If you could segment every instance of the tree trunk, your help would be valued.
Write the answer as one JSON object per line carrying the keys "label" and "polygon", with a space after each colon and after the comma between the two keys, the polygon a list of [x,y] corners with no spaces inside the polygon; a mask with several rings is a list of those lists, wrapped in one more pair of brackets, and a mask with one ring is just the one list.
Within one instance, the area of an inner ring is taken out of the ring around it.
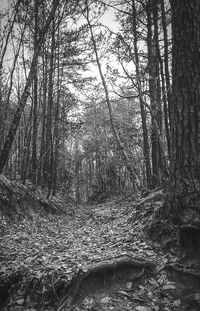
{"label": "tree trunk", "polygon": [[52,173],[53,175],[52,168],[52,163],[53,159],[52,154],[53,142],[52,131],[53,131],[52,127],[53,107],[53,97],[54,77],[54,71],[55,67],[54,65],[55,57],[54,59],[55,53],[54,51],[55,47],[55,22],[53,19],[53,24],[51,38],[51,52],[50,56],[49,75],[48,96],[47,108],[46,123],[46,141],[45,148],[46,146],[45,159],[44,165],[45,175],[45,181],[48,185],[48,190],[49,196],[51,191],[52,183]]}
{"label": "tree trunk", "polygon": [[[33,128],[32,147],[32,181],[35,185],[36,184],[37,178],[36,179],[37,163],[37,126],[38,120],[37,122],[38,104],[38,99],[37,95],[38,89],[38,80],[37,73],[38,75],[37,68],[37,61],[36,59],[36,64],[34,80],[33,87]],[[38,4],[39,6],[38,0],[35,0],[35,21],[34,40],[34,50],[38,49],[37,48],[38,27]]]}
{"label": "tree trunk", "polygon": [[[171,134],[171,124],[172,106],[172,102],[171,85],[170,81],[169,64],[169,50],[168,45],[169,47],[168,40],[167,26],[165,14],[165,4],[164,0],[160,0],[161,4],[161,8],[162,24],[163,29],[164,47],[164,63],[165,71],[166,87],[166,91],[168,104],[167,115],[169,122],[169,130]],[[171,148],[169,145],[169,147],[170,153],[169,151],[170,158],[171,160]]]}
{"label": "tree trunk", "polygon": [[184,208],[199,208],[200,192],[200,83],[200,31],[200,0],[195,0],[191,1],[185,0],[171,0],[172,11],[173,57],[172,67],[173,83],[173,101],[172,128],[173,132],[172,151],[172,163],[171,186],[165,206],[165,213],[173,217],[174,220],[179,221]]}
{"label": "tree trunk", "polygon": [[[60,37],[60,28],[58,24],[57,40],[58,44],[57,53],[57,95],[55,111],[55,115],[54,136],[54,150],[53,169],[53,196],[55,196],[57,188],[58,172],[57,173],[58,168],[59,154],[59,141],[60,143],[59,130],[60,126],[59,125],[60,105],[60,98],[61,86],[62,82],[63,70],[62,69],[60,73],[60,43],[59,45]],[[58,13],[58,18],[59,16],[59,11]]]}
{"label": "tree trunk", "polygon": [[143,150],[145,162],[146,174],[147,186],[150,190],[152,187],[152,176],[151,169],[150,150],[148,132],[146,119],[146,115],[144,103],[144,98],[143,98],[141,82],[140,77],[139,59],[137,43],[137,38],[136,17],[136,11],[135,2],[136,1],[132,0],[132,7],[133,21],[132,21],[134,40],[134,44],[135,64],[136,69],[137,85],[139,94],[140,106],[142,123],[143,135]]}
{"label": "tree trunk", "polygon": [[97,49],[96,42],[93,33],[92,27],[89,18],[89,9],[88,5],[87,0],[86,1],[86,17],[90,32],[93,46],[97,64],[102,84],[105,93],[105,97],[108,108],[110,120],[111,129],[119,149],[122,156],[127,169],[130,175],[130,177],[133,187],[136,189],[138,185],[138,178],[133,167],[131,163],[128,155],[122,143],[118,133],[115,127],[114,121],[113,118],[113,113],[111,104],[107,85],[102,70]]}
{"label": "tree trunk", "polygon": [[152,155],[152,162],[153,184],[154,188],[159,187],[161,182],[160,167],[160,147],[158,134],[159,116],[159,101],[157,87],[158,89],[157,80],[159,79],[157,69],[157,58],[155,46],[152,29],[153,21],[153,5],[152,0],[149,0],[147,6],[147,16],[148,24],[147,22],[148,32],[147,36],[148,58],[149,82],[149,89],[151,108],[151,114],[152,120],[151,133]]}
{"label": "tree trunk", "polygon": [[43,78],[42,83],[42,123],[40,149],[39,171],[40,173],[38,177],[39,184],[43,186],[44,184],[44,180],[45,172],[44,168],[45,152],[46,152],[45,145],[46,125],[46,118],[47,98],[47,79],[48,81],[47,74],[48,59],[47,53],[45,45],[43,48],[42,55],[42,74]]}
{"label": "tree trunk", "polygon": [[40,33],[37,43],[37,48],[34,52],[28,77],[18,106],[16,111],[11,125],[7,136],[2,149],[0,156],[0,173],[2,173],[5,165],[7,161],[12,144],[17,131],[18,126],[21,118],[22,113],[26,104],[26,102],[29,96],[30,90],[31,85],[35,74],[35,69],[37,61],[37,58],[41,49],[42,44],[44,40],[45,35],[48,30],[49,26],[51,22],[54,17],[56,10],[59,4],[59,0],[54,0],[53,2],[53,6],[50,12],[45,25],[43,29]]}

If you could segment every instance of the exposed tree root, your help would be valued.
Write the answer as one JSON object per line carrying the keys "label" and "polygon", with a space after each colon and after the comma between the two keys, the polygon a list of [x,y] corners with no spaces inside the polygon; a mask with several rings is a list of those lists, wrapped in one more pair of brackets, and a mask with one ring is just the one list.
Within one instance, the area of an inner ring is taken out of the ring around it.
{"label": "exposed tree root", "polygon": [[[65,307],[65,310],[70,309],[75,302],[77,298],[84,286],[84,284],[90,277],[95,276],[96,279],[100,275],[107,275],[112,274],[112,278],[116,275],[119,279],[121,278],[120,273],[120,269],[126,268],[125,269],[129,268],[129,280],[133,281],[136,280],[144,274],[144,271],[148,272],[152,272],[152,271],[155,266],[153,262],[147,261],[143,259],[135,259],[127,256],[123,256],[118,258],[115,258],[109,261],[104,261],[93,265],[87,266],[79,270],[70,283],[69,288],[67,295],[63,298],[58,307],[57,311],[62,311]],[[142,271],[131,276],[131,268],[139,268],[140,271],[142,267]],[[126,274],[122,271],[123,277]]]}

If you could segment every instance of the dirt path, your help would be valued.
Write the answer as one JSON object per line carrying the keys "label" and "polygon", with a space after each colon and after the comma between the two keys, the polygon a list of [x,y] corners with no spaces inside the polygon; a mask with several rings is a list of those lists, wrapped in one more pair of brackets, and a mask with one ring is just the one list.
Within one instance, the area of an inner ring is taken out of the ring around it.
{"label": "dirt path", "polygon": [[[152,209],[156,208],[161,202],[148,203],[138,209],[138,204],[130,201],[120,200],[97,205],[76,207],[69,209],[65,215],[50,215],[43,217],[35,214],[29,219],[16,223],[5,229],[0,241],[0,258],[1,262],[0,271],[1,284],[0,291],[1,310],[8,311],[65,310],[69,310],[66,302],[67,294],[73,286],[77,287],[77,275],[89,273],[79,285],[77,289],[74,310],[134,310],[138,311],[199,310],[200,294],[192,282],[193,295],[190,300],[193,304],[193,309],[185,309],[188,302],[182,301],[182,292],[185,288],[178,285],[170,278],[171,272],[167,272],[165,266],[175,264],[179,259],[171,252],[164,254],[159,245],[150,243],[144,235],[143,230],[152,213]],[[151,271],[140,265],[116,264],[116,259],[124,256],[144,263],[149,262],[156,265]],[[96,265],[104,265],[105,269],[95,270]],[[200,288],[198,278],[195,285]],[[115,259],[115,267],[110,266]],[[90,265],[91,273],[87,272]],[[69,309],[73,309],[72,304]]]}

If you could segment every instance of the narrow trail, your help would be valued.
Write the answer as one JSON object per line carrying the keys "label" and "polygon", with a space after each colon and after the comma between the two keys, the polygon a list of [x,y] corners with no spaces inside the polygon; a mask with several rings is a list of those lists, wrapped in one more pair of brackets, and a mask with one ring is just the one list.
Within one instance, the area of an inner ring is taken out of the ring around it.
{"label": "narrow trail", "polygon": [[[30,217],[5,227],[0,242],[0,258],[1,262],[0,271],[1,284],[0,291],[1,310],[7,311],[70,310],[82,311],[87,310],[125,310],[148,311],[199,310],[200,296],[200,278],[196,278],[196,284],[192,278],[190,291],[178,278],[176,271],[170,272],[165,268],[174,266],[179,260],[175,251],[163,252],[159,243],[152,243],[144,234],[144,229],[151,218],[154,210],[163,203],[159,200],[152,201],[140,204],[131,200],[118,199],[110,202],[95,205],[66,208],[66,214],[57,215],[47,214],[42,216],[36,213]],[[184,291],[192,297],[185,300],[183,296]],[[188,309],[188,303],[192,304],[192,308]]]}

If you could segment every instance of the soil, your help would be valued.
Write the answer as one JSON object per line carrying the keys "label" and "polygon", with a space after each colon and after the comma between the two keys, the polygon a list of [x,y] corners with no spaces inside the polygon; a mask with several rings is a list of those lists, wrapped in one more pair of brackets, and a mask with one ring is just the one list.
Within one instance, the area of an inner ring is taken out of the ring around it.
{"label": "soil", "polygon": [[[86,310],[97,311],[110,310],[159,311],[188,310],[195,311],[200,310],[200,274],[198,226],[184,226],[179,230],[172,230],[166,225],[165,234],[159,236],[160,228],[158,224],[156,235],[150,238],[148,228],[157,209],[162,208],[164,197],[161,190],[148,194],[145,198],[139,195],[130,197],[121,197],[99,204],[77,206],[74,202],[65,201],[60,198],[45,200],[42,194],[9,182],[1,180],[0,193],[1,210],[0,229],[0,310],[6,311],[69,310],[82,311]],[[12,202],[9,196],[12,192]]]}

